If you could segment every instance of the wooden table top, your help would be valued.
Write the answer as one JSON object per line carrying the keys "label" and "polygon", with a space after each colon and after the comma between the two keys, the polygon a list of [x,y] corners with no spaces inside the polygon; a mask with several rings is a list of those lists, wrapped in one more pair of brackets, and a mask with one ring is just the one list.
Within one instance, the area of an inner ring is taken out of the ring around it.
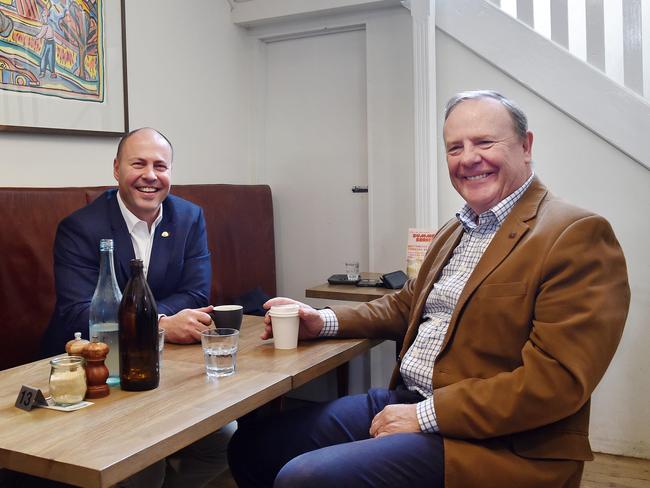
{"label": "wooden table top", "polygon": [[[240,338],[237,365],[244,364],[253,369],[288,375],[292,381],[291,388],[296,388],[332,369],[345,363],[354,357],[370,349],[383,341],[366,339],[334,339],[307,341],[301,341],[298,348],[293,350],[275,350],[273,340],[262,341],[259,337],[263,330],[262,317],[245,316],[240,332]],[[175,359],[203,364],[203,356],[193,352],[192,347],[168,344],[165,350],[173,350]]]}
{"label": "wooden table top", "polygon": [[339,339],[308,342],[301,342],[295,351],[274,351],[272,342],[258,339],[263,327],[261,317],[245,317],[241,333],[236,374],[210,381],[205,374],[201,345],[182,346],[167,344],[163,356],[160,388],[145,392],[125,392],[118,388],[112,388],[109,397],[94,400],[94,405],[74,412],[63,412],[37,408],[28,413],[13,406],[22,383],[46,390],[50,366],[46,359],[0,372],[0,466],[35,475],[80,486],[105,487],[112,485],[228,423],[313,378],[339,365],[375,345],[378,341]]}

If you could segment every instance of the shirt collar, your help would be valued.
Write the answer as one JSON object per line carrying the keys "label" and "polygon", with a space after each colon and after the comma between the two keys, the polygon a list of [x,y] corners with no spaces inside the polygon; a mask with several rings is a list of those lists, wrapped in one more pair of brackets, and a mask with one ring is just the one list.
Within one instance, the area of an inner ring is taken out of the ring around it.
{"label": "shirt collar", "polygon": [[[118,190],[117,195],[118,204],[122,215],[125,221],[129,234],[132,234],[134,228],[137,224],[141,222],[145,224],[148,229],[148,224],[140,219],[131,212],[126,206]],[[158,215],[154,222],[153,221],[152,230],[155,229],[162,219],[163,213],[163,207],[161,204]]]}
{"label": "shirt collar", "polygon": [[466,203],[463,206],[456,214],[457,218],[463,226],[466,231],[476,228],[484,220],[496,220],[497,225],[500,226],[509,214],[516,203],[530,185],[534,177],[534,171],[531,176],[516,190],[504,199],[488,210],[477,216],[474,210]]}

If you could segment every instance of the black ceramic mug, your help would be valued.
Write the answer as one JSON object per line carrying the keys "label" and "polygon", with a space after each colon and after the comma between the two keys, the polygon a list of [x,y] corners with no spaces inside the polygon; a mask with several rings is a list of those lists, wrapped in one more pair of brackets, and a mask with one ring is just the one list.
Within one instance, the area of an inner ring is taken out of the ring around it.
{"label": "black ceramic mug", "polygon": [[240,305],[221,305],[214,307],[212,312],[208,312],[214,323],[216,328],[230,328],[239,330],[240,329],[243,317],[243,307]]}

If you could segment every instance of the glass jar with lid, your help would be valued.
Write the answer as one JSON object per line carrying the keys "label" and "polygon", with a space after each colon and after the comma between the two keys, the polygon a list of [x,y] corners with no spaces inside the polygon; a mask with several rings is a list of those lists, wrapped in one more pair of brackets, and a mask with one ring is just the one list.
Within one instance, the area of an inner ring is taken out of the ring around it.
{"label": "glass jar with lid", "polygon": [[86,390],[85,358],[78,356],[61,356],[53,358],[50,362],[51,368],[49,383],[50,394],[55,404],[61,406],[67,406],[81,402],[84,398]]}

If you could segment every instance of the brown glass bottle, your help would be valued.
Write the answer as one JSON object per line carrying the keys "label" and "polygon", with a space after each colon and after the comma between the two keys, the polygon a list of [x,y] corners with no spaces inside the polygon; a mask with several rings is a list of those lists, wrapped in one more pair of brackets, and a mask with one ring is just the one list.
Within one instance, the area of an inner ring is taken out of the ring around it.
{"label": "brown glass bottle", "polygon": [[118,313],[119,329],[120,375],[121,389],[129,391],[139,391],[155,389],[159,384],[158,320],[157,307],[152,293],[144,277],[142,261],[138,259],[130,260],[131,276],[124,290]]}

